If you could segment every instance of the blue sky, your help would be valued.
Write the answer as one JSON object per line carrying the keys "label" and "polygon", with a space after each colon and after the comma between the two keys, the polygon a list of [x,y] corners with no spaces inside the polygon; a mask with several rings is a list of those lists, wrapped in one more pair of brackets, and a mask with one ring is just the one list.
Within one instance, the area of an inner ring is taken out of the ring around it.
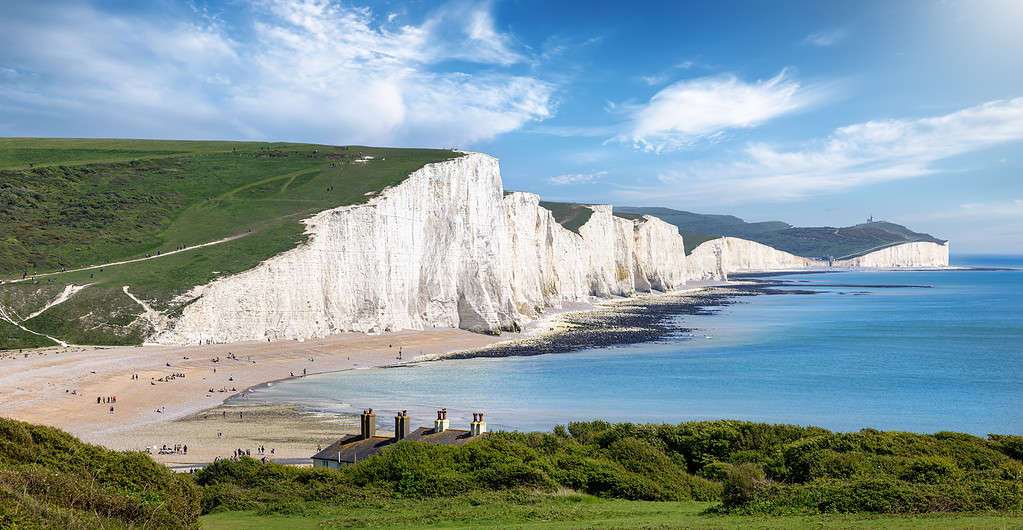
{"label": "blue sky", "polygon": [[60,136],[280,140],[346,144],[457,147],[499,156],[506,188],[535,192],[548,199],[659,206],[816,226],[852,224],[872,215],[951,239],[953,252],[1023,252],[1023,31],[1023,2],[1013,0],[844,2],[678,2],[648,3],[504,1],[486,2],[333,2],[306,0],[151,2],[6,2],[0,4],[0,136]]}

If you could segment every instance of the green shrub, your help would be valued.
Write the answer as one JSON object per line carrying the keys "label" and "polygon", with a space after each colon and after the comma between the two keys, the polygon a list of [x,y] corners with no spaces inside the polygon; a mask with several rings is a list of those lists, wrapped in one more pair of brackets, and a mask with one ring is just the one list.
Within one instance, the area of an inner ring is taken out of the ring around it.
{"label": "green shrub", "polygon": [[753,498],[758,489],[764,487],[767,483],[763,469],[758,465],[750,463],[744,463],[737,465],[731,465],[727,472],[723,487],[724,502],[726,506],[738,506],[746,503]]}
{"label": "green shrub", "polygon": [[905,468],[900,478],[910,482],[938,483],[959,478],[962,474],[960,469],[952,459],[945,457],[924,457],[911,461]]}
{"label": "green shrub", "polygon": [[0,418],[0,498],[4,507],[0,512],[0,527],[13,526],[17,523],[26,526],[69,527],[129,526],[137,523],[160,528],[184,528],[197,526],[201,507],[201,492],[188,477],[178,475],[143,454],[135,452],[122,453],[83,443],[68,434],[56,429]]}

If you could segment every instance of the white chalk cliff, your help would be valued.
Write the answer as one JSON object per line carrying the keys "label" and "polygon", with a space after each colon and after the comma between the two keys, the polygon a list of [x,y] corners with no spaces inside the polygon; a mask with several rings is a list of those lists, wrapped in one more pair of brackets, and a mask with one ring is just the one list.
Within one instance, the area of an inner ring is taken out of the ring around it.
{"label": "white chalk cliff", "polygon": [[928,267],[947,267],[949,262],[949,243],[940,244],[931,242],[913,242],[900,244],[888,247],[853,258],[836,261],[835,265],[843,266],[873,268]]}
{"label": "white chalk cliff", "polygon": [[164,343],[187,343],[209,339],[222,342],[269,338],[274,339],[319,337],[346,331],[370,332],[435,327],[457,327],[482,332],[515,329],[521,322],[563,302],[678,288],[687,280],[682,240],[675,227],[652,217],[630,220],[612,216],[610,206],[594,206],[591,219],[574,234],[557,223],[549,210],[539,207],[537,196],[520,192],[504,196],[497,159],[474,152],[452,160],[425,166],[365,204],[331,209],[306,220],[308,241],[245,272],[195,288],[182,299],[198,298],[185,307],[179,319],[159,328],[152,340]]}
{"label": "white chalk cliff", "polygon": [[[191,300],[178,319],[155,319],[156,333],[149,340],[162,343],[227,342],[258,339],[290,339],[320,337],[346,331],[370,332],[450,326],[490,333],[519,328],[520,324],[564,303],[678,289],[691,280],[718,280],[733,272],[809,268],[822,264],[744,239],[725,237],[702,243],[687,257],[677,228],[650,215],[631,220],[614,216],[609,205],[593,205],[591,218],[574,233],[557,222],[550,211],[540,206],[538,195],[518,192],[504,194],[497,159],[473,152],[455,159],[422,167],[399,184],[382,191],[366,203],[323,211],[305,221],[308,241],[251,269],[192,289],[180,299]],[[855,259],[856,267],[947,266],[947,245],[915,243],[890,247]]]}
{"label": "white chalk cliff", "polygon": [[723,237],[703,242],[696,247],[688,258],[690,280],[714,280],[726,278],[729,273],[776,270],[792,270],[820,266],[819,262],[776,249],[760,243],[733,237]]}
{"label": "white chalk cliff", "polygon": [[731,237],[723,237],[704,242],[697,246],[687,258],[689,280],[714,280],[727,278],[728,274],[746,272],[792,270],[827,267],[892,268],[948,267],[948,243],[916,242],[898,244],[856,257],[843,260],[837,260],[830,264],[826,261],[809,259],[786,252],[752,241]]}

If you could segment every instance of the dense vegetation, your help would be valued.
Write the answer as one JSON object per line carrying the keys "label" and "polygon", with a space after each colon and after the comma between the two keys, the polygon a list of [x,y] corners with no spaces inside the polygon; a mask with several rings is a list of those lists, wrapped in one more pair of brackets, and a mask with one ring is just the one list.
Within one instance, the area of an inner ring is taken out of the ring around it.
{"label": "dense vegetation", "polygon": [[919,434],[865,430],[854,433],[835,433],[819,428],[730,421],[695,422],[672,425],[584,422],[556,428],[553,433],[495,433],[480,441],[458,447],[402,442],[356,465],[339,470],[266,464],[247,458],[219,461],[192,475],[175,475],[140,453],[118,453],[81,443],[61,431],[0,419],[0,526],[25,525],[86,527],[104,525],[193,526],[199,514],[218,514],[210,522],[250,521],[325,520],[333,524],[422,524],[457,520],[464,524],[497,524],[503,521],[583,521],[587,518],[648,517],[715,525],[783,516],[818,517],[822,514],[900,514],[949,513],[996,514],[999,522],[1023,509],[1023,437],[991,435],[986,439],[958,433]]}
{"label": "dense vegetation", "polygon": [[865,430],[855,433],[834,433],[820,428],[760,424],[736,421],[718,421],[662,425],[611,424],[603,422],[574,423],[550,433],[499,433],[461,448],[401,442],[381,455],[340,471],[265,465],[249,460],[216,463],[196,475],[204,489],[203,512],[226,510],[299,511],[304,504],[375,495],[406,498],[446,498],[504,491],[575,492],[606,498],[654,501],[721,501],[712,511],[732,514],[977,512],[1023,510],[1023,437],[993,435],[987,439],[956,433],[919,434]]}
{"label": "dense vegetation", "polygon": [[[328,208],[364,202],[384,188],[397,184],[423,165],[458,156],[447,150],[401,149],[280,143],[56,139],[0,139],[0,241],[0,282],[0,302],[9,314],[26,316],[34,312],[30,305],[49,298],[8,293],[26,283],[58,293],[68,284],[90,285],[63,303],[21,325],[77,344],[136,344],[149,332],[148,323],[138,317],[143,309],[123,292],[123,286],[158,310],[172,314],[189,301],[171,302],[177,295],[217,277],[247,270],[265,259],[294,247],[304,239],[301,220]],[[38,335],[0,341],[0,349],[52,343]],[[156,255],[155,259],[74,272],[59,271]],[[173,250],[233,237],[238,239],[170,255]],[[40,273],[47,274],[24,283],[9,282]],[[17,333],[0,327],[0,339]],[[355,162],[368,155],[372,160]]]}
{"label": "dense vegetation", "polygon": [[737,237],[754,241],[800,256],[815,258],[832,257],[836,259],[850,258],[896,244],[919,241],[941,243],[945,242],[927,234],[914,232],[901,225],[885,222],[871,222],[843,228],[825,227],[795,227],[780,221],[772,221],[749,223],[737,217],[726,215],[709,215],[656,207],[615,207],[616,214],[623,215],[647,214],[655,216],[678,227],[685,240],[686,253],[691,253],[693,248],[704,241],[723,236]]}
{"label": "dense vegetation", "polygon": [[177,475],[142,453],[121,453],[82,443],[68,434],[56,429],[0,418],[0,528],[90,528],[109,527],[188,528],[197,527],[200,513],[200,490],[188,476]]}

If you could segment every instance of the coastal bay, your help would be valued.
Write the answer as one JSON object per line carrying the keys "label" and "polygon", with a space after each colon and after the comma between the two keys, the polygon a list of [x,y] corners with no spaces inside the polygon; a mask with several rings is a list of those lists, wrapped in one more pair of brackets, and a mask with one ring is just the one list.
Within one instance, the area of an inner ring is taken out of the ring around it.
{"label": "coastal bay", "polygon": [[[486,409],[495,428],[528,431],[585,419],[668,423],[723,418],[817,426],[851,432],[865,427],[923,432],[950,430],[978,434],[1019,432],[1023,427],[1018,389],[1022,360],[1016,347],[1023,338],[1020,302],[1012,293],[1021,291],[1020,270],[849,272],[838,274],[797,274],[783,277],[787,287],[757,287],[781,291],[818,292],[814,295],[732,297],[730,303],[711,308],[717,315],[689,314],[662,322],[655,341],[607,347],[592,339],[596,347],[554,355],[491,358],[537,342],[556,350],[559,343],[543,336],[451,354],[462,359],[424,363],[399,369],[316,376],[298,384],[286,383],[243,397],[237,403],[297,403],[311,410],[340,412],[372,406],[383,410],[406,409],[420,418],[443,406],[457,414]],[[651,337],[652,331],[637,325],[631,333]],[[600,313],[570,316],[577,324]],[[566,335],[578,344],[587,331]],[[623,330],[613,332],[623,343]]]}

